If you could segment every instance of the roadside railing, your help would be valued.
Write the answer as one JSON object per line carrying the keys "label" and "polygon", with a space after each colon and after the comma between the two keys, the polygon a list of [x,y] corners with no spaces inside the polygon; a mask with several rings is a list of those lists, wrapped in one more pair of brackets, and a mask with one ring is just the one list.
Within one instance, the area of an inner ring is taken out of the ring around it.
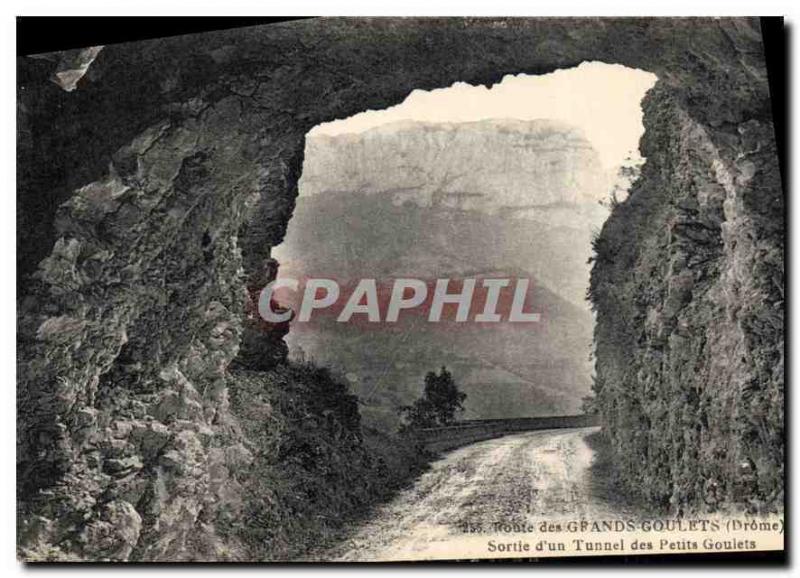
{"label": "roadside railing", "polygon": [[590,427],[599,425],[599,416],[587,414],[576,415],[476,420],[466,420],[447,426],[416,429],[414,434],[420,443],[429,451],[437,452],[446,450],[478,441],[499,437],[510,433],[552,429]]}

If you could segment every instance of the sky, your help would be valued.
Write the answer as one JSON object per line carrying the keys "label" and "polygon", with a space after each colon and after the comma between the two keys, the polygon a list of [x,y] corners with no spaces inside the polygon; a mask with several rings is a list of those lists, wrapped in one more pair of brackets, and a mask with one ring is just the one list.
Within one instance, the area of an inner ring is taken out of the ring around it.
{"label": "sky", "polygon": [[641,70],[598,62],[585,62],[575,68],[559,70],[545,75],[508,75],[491,88],[458,82],[449,87],[430,91],[415,90],[400,104],[381,111],[367,111],[348,118],[321,124],[310,131],[309,136],[357,133],[388,123],[404,120],[431,122],[466,122],[487,119],[506,118],[523,120],[550,119],[563,121],[580,128],[597,151],[604,166],[610,169],[621,165],[627,156],[639,160],[638,143],[643,133],[641,99],[658,79],[654,74]]}

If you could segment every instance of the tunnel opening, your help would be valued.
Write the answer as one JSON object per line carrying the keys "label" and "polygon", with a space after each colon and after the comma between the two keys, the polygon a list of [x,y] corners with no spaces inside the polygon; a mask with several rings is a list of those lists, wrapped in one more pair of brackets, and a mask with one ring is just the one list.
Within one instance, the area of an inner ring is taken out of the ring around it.
{"label": "tunnel opening", "polygon": [[[317,125],[306,134],[305,152],[295,208],[283,242],[272,249],[280,280],[298,279],[297,288],[274,292],[275,300],[287,309],[308,310],[308,280],[323,279],[335,281],[338,295],[329,304],[340,313],[350,298],[364,309],[343,319],[324,310],[294,317],[285,338],[291,359],[309,359],[338,371],[362,401],[361,412],[367,425],[390,432],[400,424],[397,410],[418,395],[425,373],[446,365],[468,395],[464,419],[510,418],[580,413],[591,390],[593,314],[587,300],[593,241],[613,207],[624,200],[644,161],[638,146],[643,133],[641,100],[656,82],[655,74],[616,64],[585,62],[578,66],[541,75],[508,75],[490,88],[459,82],[447,88],[414,91],[400,104]],[[524,307],[541,315],[537,323],[480,323],[480,311],[487,301],[487,279],[528,280]],[[459,324],[455,304],[445,305],[443,323],[432,323],[428,313],[436,298],[435,281],[448,278],[447,292],[457,292],[473,279],[478,289],[471,294],[470,314]],[[393,285],[399,279],[417,279],[427,286],[419,311],[404,311],[393,323],[387,323]],[[375,281],[374,316],[368,314],[369,291],[354,297],[364,279]],[[314,289],[313,297],[332,296]]]}

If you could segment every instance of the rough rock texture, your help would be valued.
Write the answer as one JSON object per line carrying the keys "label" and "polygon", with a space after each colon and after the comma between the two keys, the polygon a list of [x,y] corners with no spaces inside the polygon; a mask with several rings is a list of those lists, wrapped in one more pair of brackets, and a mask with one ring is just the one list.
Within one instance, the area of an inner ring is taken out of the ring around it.
{"label": "rough rock texture", "polygon": [[752,511],[770,511],[783,508],[784,442],[784,263],[783,198],[771,122],[753,118],[719,131],[696,122],[666,90],[655,89],[645,98],[646,131],[641,150],[648,160],[628,199],[613,211],[595,244],[597,255],[592,276],[591,297],[598,314],[595,334],[597,369],[596,393],[615,452],[616,474],[631,490],[676,511],[745,508]]}
{"label": "rough rock texture", "polygon": [[[447,86],[456,81],[491,84],[512,73],[537,74],[595,59],[642,68],[658,74],[661,98],[646,110],[646,126],[665,137],[648,143],[646,154],[653,157],[640,187],[652,184],[662,196],[648,225],[655,231],[675,231],[666,202],[685,196],[689,204],[724,194],[720,256],[706,274],[715,291],[697,292],[677,257],[673,276],[648,278],[655,294],[667,295],[676,319],[694,322],[713,310],[700,300],[714,298],[733,334],[710,328],[705,350],[698,336],[689,336],[672,364],[655,364],[646,334],[622,350],[597,335],[608,368],[634,358],[642,370],[666,377],[663,387],[678,383],[678,371],[707,373],[710,387],[722,394],[706,413],[714,429],[697,428],[708,464],[702,483],[730,485],[721,466],[747,456],[754,462],[738,480],[754,478],[765,500],[776,487],[779,455],[777,419],[781,379],[779,294],[783,288],[781,197],[774,166],[767,89],[757,20],[505,20],[501,19],[331,20],[323,19],[104,47],[70,93],[48,80],[55,71],[48,60],[21,58],[18,64],[18,428],[19,546],[23,558],[146,560],[225,558],[231,545],[215,531],[216,520],[237,512],[237,488],[229,473],[251,461],[227,407],[228,366],[243,342],[250,366],[267,365],[282,356],[280,332],[261,339],[249,321],[246,289],[259,288],[276,270],[269,249],[280,241],[292,211],[307,130],[321,122],[399,103],[411,90]],[[603,327],[645,327],[640,309],[625,301],[616,309],[601,299],[596,302]],[[641,379],[625,375],[615,384],[636,399],[639,383],[656,383],[643,373]],[[736,411],[755,420],[729,430],[720,416]],[[648,450],[636,466],[649,473],[662,461]],[[709,179],[711,192],[687,184],[693,173]],[[692,387],[675,407],[693,414]],[[598,274],[622,283],[612,266],[598,264]],[[620,422],[607,412],[609,431],[621,441]],[[768,409],[773,417],[763,421],[750,408]],[[650,409],[634,414],[657,422]],[[645,280],[636,269],[624,277]],[[682,217],[699,223],[698,212]],[[668,480],[679,470],[665,470]]]}
{"label": "rough rock texture", "polygon": [[67,92],[74,91],[77,85],[103,47],[101,46],[94,46],[86,48],[70,50],[48,54],[36,55],[33,57],[53,60],[59,63],[50,79]]}
{"label": "rough rock texture", "polygon": [[578,129],[553,121],[488,120],[468,123],[423,123],[406,121],[379,126],[361,134],[317,135],[308,139],[300,193],[304,196],[342,191],[370,193],[391,193],[395,203],[411,202],[424,207],[433,206],[523,216],[526,209],[535,213],[533,205],[594,203],[606,197],[611,182],[590,143]]}
{"label": "rough rock texture", "polygon": [[161,559],[180,556],[192,529],[214,532],[200,521],[215,491],[227,492],[224,461],[233,448],[216,448],[215,432],[236,427],[227,420],[225,370],[237,352],[244,292],[237,234],[248,200],[256,188],[257,166],[241,162],[241,136],[224,130],[229,103],[222,102],[202,116],[179,123],[168,121],[147,131],[116,153],[106,179],[83,186],[59,209],[54,222],[59,238],[31,281],[31,292],[20,302],[20,365],[19,449],[22,498],[42,506],[20,529],[36,548],[49,543],[80,557]]}

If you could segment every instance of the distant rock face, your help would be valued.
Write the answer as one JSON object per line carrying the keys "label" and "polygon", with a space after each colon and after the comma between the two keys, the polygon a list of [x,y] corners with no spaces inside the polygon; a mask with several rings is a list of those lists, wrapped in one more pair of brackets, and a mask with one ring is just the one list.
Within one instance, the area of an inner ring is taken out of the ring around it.
{"label": "distant rock face", "polygon": [[445,207],[499,214],[534,212],[536,207],[560,203],[571,204],[594,203],[606,197],[609,181],[595,152],[579,130],[553,121],[486,120],[466,123],[427,123],[408,121],[388,124],[359,134],[315,135],[306,140],[306,159],[300,184],[302,196],[338,191],[378,193],[390,192],[397,204],[409,201],[424,207]]}
{"label": "distant rock face", "polygon": [[[285,272],[348,275],[353,278],[372,275],[457,276],[471,270],[509,268],[526,271],[556,294],[585,309],[591,234],[600,228],[609,211],[599,203],[608,198],[612,176],[601,166],[596,152],[578,129],[555,121],[488,120],[463,123],[430,123],[406,121],[393,123],[360,133],[335,136],[317,135],[307,139],[297,210],[286,242],[274,252]],[[323,216],[332,212],[341,215],[336,222]],[[353,207],[350,213],[341,210],[342,203]]]}
{"label": "distant rock face", "polygon": [[392,431],[398,427],[397,407],[409,404],[419,395],[425,373],[446,364],[468,396],[466,418],[518,417],[577,413],[582,397],[589,395],[592,318],[587,301],[592,230],[599,230],[608,213],[596,200],[606,194],[606,175],[595,152],[579,132],[565,124],[548,121],[489,120],[462,124],[407,122],[389,124],[357,134],[308,138],[299,198],[283,244],[272,253],[281,264],[281,276],[332,277],[349,284],[366,277],[385,282],[398,277],[463,279],[477,276],[525,278],[532,282],[527,305],[545,316],[541,325],[518,327],[500,325],[446,329],[420,320],[397,327],[354,327],[320,321],[294,327],[287,337],[289,345],[323,364],[341,368],[354,375],[353,388],[362,398],[362,410],[371,426]]}
{"label": "distant rock face", "polygon": [[[638,429],[636,454],[619,445],[620,464],[654,479],[664,466],[663,432],[695,432],[674,453],[694,461],[702,440],[702,477],[692,481],[684,502],[714,503],[723,477],[736,474],[738,504],[755,495],[777,503],[782,459],[782,299],[783,200],[776,174],[761,37],[757,19],[318,19],[104,47],[70,93],[50,80],[57,66],[51,60],[18,59],[18,423],[17,473],[20,556],[26,559],[161,560],[243,559],[248,555],[218,531],[219,519],[238,519],[237,477],[248,473],[242,435],[227,406],[228,389],[237,387],[227,367],[248,348],[247,365],[272,364],[285,350],[281,332],[264,336],[253,324],[245,290],[263,287],[277,271],[269,253],[283,238],[294,207],[306,133],[319,123],[397,104],[412,90],[439,88],[453,83],[490,84],[509,74],[547,72],[587,60],[614,62],[654,72],[666,98],[645,110],[645,123],[651,133],[642,185],[658,193],[658,211],[635,210],[648,233],[641,238],[625,233],[630,213],[617,211],[615,240],[650,246],[674,235],[697,233],[704,218],[691,207],[724,198],[719,229],[700,236],[722,237],[723,256],[692,281],[677,258],[668,277],[635,270],[630,259],[598,264],[598,276],[619,287],[633,279],[644,295],[669,296],[651,313],[633,297],[596,300],[609,336],[597,353],[625,406],[606,414],[608,431],[622,441],[626,424],[614,417],[629,407]],[[653,344],[668,319],[681,363],[669,366]],[[662,382],[656,375],[681,388],[670,410],[648,402]],[[675,115],[683,115],[679,124],[709,137],[676,150]],[[662,267],[673,262],[667,251],[640,251],[639,261]],[[668,495],[684,463],[674,460],[656,497]],[[710,282],[721,308],[704,306],[696,286]],[[679,378],[707,364],[711,385]],[[737,332],[700,334],[721,318]],[[695,303],[698,311],[722,316],[681,316],[681,307]],[[687,206],[680,227],[673,218],[678,202]],[[613,335],[631,329],[633,338],[614,345]],[[730,429],[723,424],[734,411],[742,413]],[[718,184],[697,186],[711,174]],[[650,437],[649,423],[661,423]],[[640,379],[626,369],[644,370]],[[709,141],[721,154],[709,154]]]}

